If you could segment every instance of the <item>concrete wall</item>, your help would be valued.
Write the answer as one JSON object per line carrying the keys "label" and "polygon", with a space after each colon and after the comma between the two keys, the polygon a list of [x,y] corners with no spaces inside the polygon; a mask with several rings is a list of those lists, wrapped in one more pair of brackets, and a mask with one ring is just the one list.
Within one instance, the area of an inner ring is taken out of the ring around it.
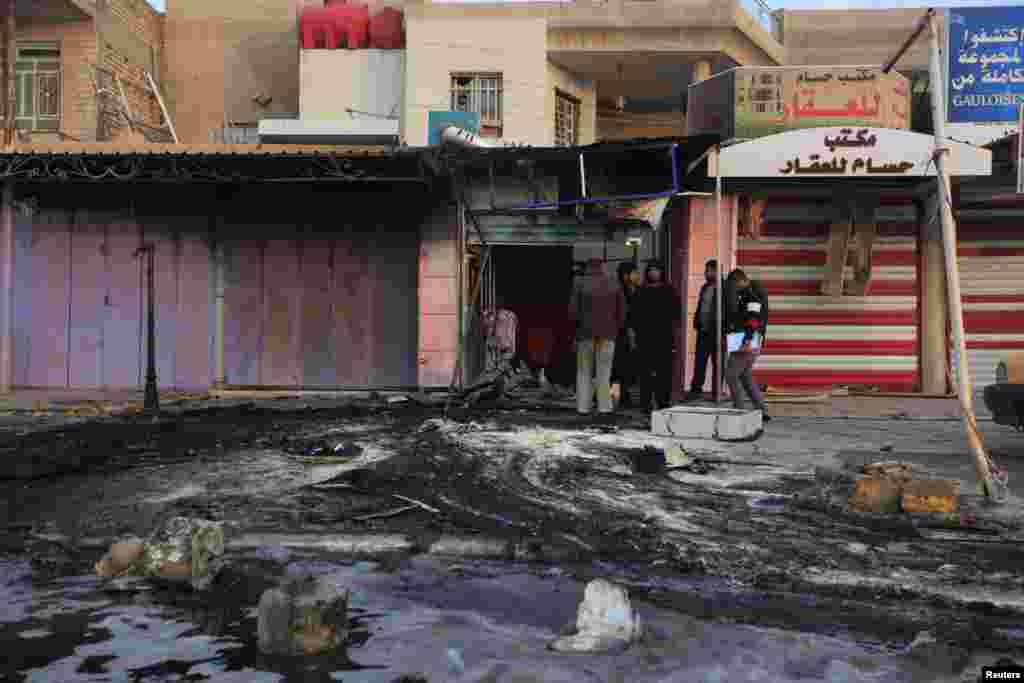
{"label": "concrete wall", "polygon": [[[62,56],[62,114],[61,131],[81,141],[95,141],[97,131],[97,106],[94,86],[91,79],[92,71],[90,64],[95,64],[97,56],[97,40],[95,24],[91,19],[67,23],[19,22],[17,36],[19,42],[54,41],[59,43]],[[36,140],[46,139],[37,135]]]}
{"label": "concrete wall", "polygon": [[300,50],[300,117],[306,119],[326,119],[349,118],[346,108],[384,116],[401,114],[405,72],[405,50]]}
{"label": "concrete wall", "polygon": [[[925,13],[923,9],[853,10],[786,10],[783,14],[783,29],[787,64],[804,65],[881,65],[888,61],[911,32],[916,22]],[[928,39],[924,33],[897,64],[899,70],[926,69],[928,65]],[[944,18],[940,12],[937,18],[941,32]],[[940,39],[944,46],[944,34]]]}
{"label": "concrete wall", "polygon": [[456,72],[500,72],[503,77],[503,138],[535,145],[551,144],[554,117],[547,117],[548,72],[546,54],[546,20],[542,17],[506,17],[498,21],[470,16],[434,16],[432,7],[407,8],[406,25],[408,54],[405,84],[405,119],[402,124],[404,141],[413,146],[426,145],[428,140],[428,115],[429,111],[450,109],[451,73]]}
{"label": "concrete wall", "polygon": [[597,96],[595,84],[549,62],[547,66],[548,74],[548,84],[545,109],[551,132],[547,144],[554,144],[556,97],[556,90],[559,90],[580,101],[580,110],[578,126],[578,144],[584,145],[594,143],[597,137]]}
{"label": "concrete wall", "polygon": [[605,106],[598,109],[596,119],[598,140],[626,140],[634,138],[681,137],[686,136],[686,117],[682,112],[635,113],[620,111]]}
{"label": "concrete wall", "polygon": [[[168,0],[165,33],[166,48],[165,87],[175,125],[182,142],[207,143],[226,121],[253,123],[268,114],[296,114],[299,110],[299,61],[297,15],[305,0]],[[253,98],[272,98],[266,106],[259,105]]]}
{"label": "concrete wall", "polygon": [[450,385],[456,364],[458,351],[459,315],[459,256],[458,252],[459,234],[458,210],[454,204],[442,204],[430,213],[420,230],[418,297],[419,303],[418,383],[425,387],[445,387]]}

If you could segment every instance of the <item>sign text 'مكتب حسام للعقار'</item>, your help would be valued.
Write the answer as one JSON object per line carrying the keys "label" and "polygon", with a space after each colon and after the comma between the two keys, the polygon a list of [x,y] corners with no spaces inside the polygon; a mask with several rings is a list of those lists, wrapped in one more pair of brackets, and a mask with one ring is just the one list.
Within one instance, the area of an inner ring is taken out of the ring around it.
{"label": "sign text '\u0645\u0643\u062a\u0628 \u062d\u0633\u0627\u0645 \u0644\u0644\u0639\u0642\u0627\u0631'", "polygon": [[948,85],[948,121],[952,123],[1008,123],[1017,121],[1020,107],[1024,104],[1024,6],[1005,7],[954,8],[948,11],[948,59],[947,63]]}
{"label": "sign text '\u0645\u0643\u062a\u0628 \u062d\u0633\u0627\u0645 \u0644\u0644\u0639\u0642\u0627\u0631'", "polygon": [[[916,165],[911,161],[883,162],[878,161],[869,153],[855,154],[851,157],[834,155],[830,161],[824,161],[821,154],[810,154],[806,163],[802,162],[799,156],[785,162],[785,167],[779,169],[779,173],[786,175],[810,175],[814,174],[841,175],[877,174],[898,175],[905,174]],[[868,129],[857,130],[849,129],[841,129],[838,135],[824,137],[824,147],[834,154],[837,149],[864,148],[874,148],[878,141],[877,136]]]}

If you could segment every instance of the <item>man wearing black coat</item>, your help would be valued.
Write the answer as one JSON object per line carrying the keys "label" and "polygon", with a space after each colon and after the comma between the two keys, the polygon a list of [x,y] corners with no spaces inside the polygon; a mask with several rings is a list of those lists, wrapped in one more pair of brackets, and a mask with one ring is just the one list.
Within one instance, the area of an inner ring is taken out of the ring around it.
{"label": "man wearing black coat", "polygon": [[[706,280],[699,293],[697,309],[694,316],[693,325],[696,335],[696,347],[694,371],[687,400],[697,400],[702,399],[708,363],[711,362],[713,369],[713,400],[717,401],[721,385],[721,370],[718,364],[717,350],[721,344],[717,321],[718,311],[718,288],[725,285],[720,280],[717,260],[710,260],[706,263],[705,272]],[[726,319],[727,309],[723,307],[722,315],[723,319],[722,333],[726,332]]]}
{"label": "man wearing black coat", "polygon": [[672,389],[673,361],[677,334],[682,320],[681,300],[674,288],[664,280],[664,269],[660,262],[652,260],[647,264],[644,286],[637,292],[634,305],[634,323],[637,335],[638,347],[637,357],[640,383],[642,388],[640,409],[646,410],[650,407],[652,397],[660,410],[670,405]]}

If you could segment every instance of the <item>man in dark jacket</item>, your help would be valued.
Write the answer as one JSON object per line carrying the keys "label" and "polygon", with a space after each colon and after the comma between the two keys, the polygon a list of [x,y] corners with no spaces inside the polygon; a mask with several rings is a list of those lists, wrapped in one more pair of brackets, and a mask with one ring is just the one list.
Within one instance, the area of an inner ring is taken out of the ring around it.
{"label": "man in dark jacket", "polygon": [[[730,334],[743,334],[739,350],[730,353],[726,365],[726,377],[732,396],[734,408],[743,409],[742,389],[745,389],[755,407],[760,410],[764,421],[770,420],[758,387],[752,376],[752,369],[758,358],[764,342],[768,318],[768,305],[767,294],[758,282],[751,280],[741,269],[737,269],[730,274],[730,293],[736,293],[731,308],[729,330]],[[755,346],[754,335],[759,335],[760,343]]]}
{"label": "man in dark jacket", "polygon": [[[718,264],[716,260],[710,260],[706,263],[705,272],[706,280],[699,293],[697,309],[694,316],[693,326],[696,333],[696,349],[694,369],[688,400],[698,400],[702,398],[706,376],[707,366],[710,360],[713,367],[713,378],[712,382],[713,398],[717,401],[720,390],[721,377],[717,354],[717,350],[721,344],[717,321],[718,311],[718,286],[724,286],[718,273]],[[722,314],[723,318],[722,333],[727,332],[727,323],[725,316],[728,311],[723,308]]]}
{"label": "man in dark jacket", "polygon": [[642,388],[640,407],[645,410],[650,409],[652,396],[659,409],[670,406],[672,388],[673,360],[677,335],[682,321],[681,300],[673,287],[664,280],[664,269],[660,262],[653,260],[648,263],[645,274],[645,284],[636,295],[634,322],[637,331],[639,378]]}

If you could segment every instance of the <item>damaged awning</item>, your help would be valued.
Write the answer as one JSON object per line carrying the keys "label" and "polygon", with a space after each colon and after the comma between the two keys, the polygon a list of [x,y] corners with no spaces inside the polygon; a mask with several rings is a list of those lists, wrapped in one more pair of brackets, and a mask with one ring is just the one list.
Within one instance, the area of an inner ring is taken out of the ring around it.
{"label": "damaged awning", "polygon": [[574,207],[601,207],[602,219],[607,222],[640,223],[656,227],[670,199],[686,191],[707,190],[707,154],[721,140],[717,135],[706,135],[684,138],[663,138],[600,143],[573,147],[540,147],[454,148],[444,154],[443,159],[463,182],[471,196],[470,207],[476,216],[505,216],[568,210]]}

